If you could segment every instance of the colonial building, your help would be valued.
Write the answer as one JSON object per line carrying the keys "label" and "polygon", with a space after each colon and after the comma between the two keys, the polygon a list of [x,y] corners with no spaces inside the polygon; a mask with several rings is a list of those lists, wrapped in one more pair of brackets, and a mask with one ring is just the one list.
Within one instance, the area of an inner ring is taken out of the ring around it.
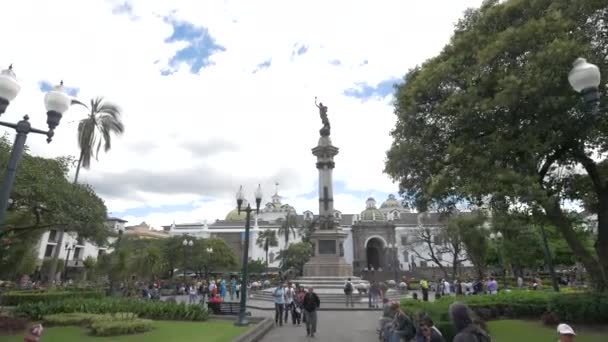
{"label": "colonial building", "polygon": [[[393,264],[401,270],[409,270],[415,267],[433,267],[417,256],[427,257],[429,250],[422,244],[414,243],[420,227],[428,228],[433,232],[438,231],[445,223],[441,221],[439,213],[418,213],[406,208],[392,194],[378,207],[374,198],[368,198],[361,213],[357,214],[343,214],[338,210],[333,211],[335,218],[348,235],[344,242],[344,256],[347,262],[352,263],[356,272],[365,269],[394,269]],[[200,238],[216,237],[225,240],[238,256],[242,255],[245,238],[245,212],[240,212],[235,208],[228,213],[224,220],[218,220],[213,223],[175,223],[162,227],[170,235],[188,235]],[[249,250],[251,259],[265,260],[266,255],[263,247],[256,244],[257,237],[262,231],[269,229],[278,232],[288,213],[296,215],[296,226],[300,227],[313,221],[316,217],[311,211],[305,211],[301,214],[296,214],[295,208],[281,202],[281,197],[275,192],[271,201],[265,204],[258,215],[252,215]],[[268,259],[270,267],[280,267],[280,260],[276,259],[279,251],[286,248],[284,236],[277,235],[278,246],[269,248]],[[290,234],[289,243],[302,241],[297,228],[295,237]],[[470,266],[466,262],[463,266]],[[248,205],[244,202],[243,207]],[[448,262],[446,257],[446,267]]]}

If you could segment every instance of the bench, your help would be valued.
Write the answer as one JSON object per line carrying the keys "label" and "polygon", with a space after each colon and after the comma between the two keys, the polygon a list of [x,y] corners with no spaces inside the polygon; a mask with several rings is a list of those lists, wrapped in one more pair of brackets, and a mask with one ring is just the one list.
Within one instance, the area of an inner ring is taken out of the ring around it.
{"label": "bench", "polygon": [[[240,310],[240,302],[221,302],[217,303],[207,302],[207,307],[210,313],[217,315],[238,315]],[[250,312],[246,312],[246,315],[250,316],[251,314]]]}

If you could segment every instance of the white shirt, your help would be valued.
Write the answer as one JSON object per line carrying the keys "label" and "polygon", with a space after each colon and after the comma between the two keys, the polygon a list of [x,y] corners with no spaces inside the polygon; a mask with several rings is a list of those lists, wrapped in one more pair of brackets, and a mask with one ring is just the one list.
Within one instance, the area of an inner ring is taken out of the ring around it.
{"label": "white shirt", "polygon": [[284,291],[285,303],[287,304],[291,304],[293,301],[295,294],[295,290],[294,292],[293,288],[287,287],[283,289],[285,290]]}

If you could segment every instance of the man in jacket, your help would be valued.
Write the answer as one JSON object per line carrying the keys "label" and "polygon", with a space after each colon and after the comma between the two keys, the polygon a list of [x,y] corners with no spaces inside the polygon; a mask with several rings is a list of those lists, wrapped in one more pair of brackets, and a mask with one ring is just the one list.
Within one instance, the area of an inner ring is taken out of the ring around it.
{"label": "man in jacket", "polygon": [[314,293],[314,288],[310,287],[304,298],[302,306],[303,306],[306,323],[307,336],[313,337],[316,332],[317,324],[317,310],[320,305],[320,300],[316,293]]}

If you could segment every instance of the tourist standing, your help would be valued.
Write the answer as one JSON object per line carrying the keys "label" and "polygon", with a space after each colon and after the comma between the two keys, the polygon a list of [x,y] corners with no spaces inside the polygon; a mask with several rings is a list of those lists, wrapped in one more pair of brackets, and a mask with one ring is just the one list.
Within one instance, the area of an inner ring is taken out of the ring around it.
{"label": "tourist standing", "polygon": [[241,287],[241,283],[239,281],[236,285],[236,289],[235,287],[236,293],[236,297],[238,301],[239,299]]}
{"label": "tourist standing", "polygon": [[278,285],[276,289],[274,290],[273,294],[275,305],[275,324],[278,325],[282,326],[283,324],[283,314],[285,303],[285,294],[284,289],[282,285]]}
{"label": "tourist standing", "polygon": [[320,305],[320,300],[316,293],[314,293],[314,289],[311,287],[304,297],[303,302],[303,311],[305,318],[306,324],[307,336],[313,337],[316,332],[317,328],[317,310]]}
{"label": "tourist standing", "polygon": [[195,284],[191,284],[188,289],[189,299],[189,304],[196,304],[197,302],[198,297],[197,293],[198,289],[196,288]]}
{"label": "tourist standing", "polygon": [[498,284],[494,277],[490,277],[490,279],[487,284],[487,289],[490,294],[497,294],[498,292]]}
{"label": "tourist standing", "polygon": [[456,334],[452,342],[491,342],[490,336],[480,327],[473,322],[472,313],[466,305],[460,302],[455,302],[450,305],[449,310],[450,317],[455,328]]}
{"label": "tourist standing", "polygon": [[371,307],[376,308],[380,307],[379,306],[380,290],[378,283],[374,281],[371,286],[370,288],[371,300]]}
{"label": "tourist standing", "polygon": [[350,306],[354,308],[353,295],[354,288],[350,277],[349,277],[346,282],[344,286],[344,291],[346,299],[346,307],[348,307],[350,301]]}
{"label": "tourist standing", "polygon": [[522,277],[520,276],[522,275],[518,276],[517,281],[517,285],[519,289],[522,289],[524,285],[524,281]]}
{"label": "tourist standing", "polygon": [[231,301],[234,301],[234,297],[236,289],[236,279],[231,277],[229,290],[230,296]]}
{"label": "tourist standing", "polygon": [[558,325],[557,330],[559,337],[559,342],[574,342],[576,334],[572,328],[567,324],[563,324],[563,323]]}
{"label": "tourist standing", "polygon": [[422,290],[423,301],[428,301],[428,282],[425,278],[421,279],[420,284],[421,292]]}

